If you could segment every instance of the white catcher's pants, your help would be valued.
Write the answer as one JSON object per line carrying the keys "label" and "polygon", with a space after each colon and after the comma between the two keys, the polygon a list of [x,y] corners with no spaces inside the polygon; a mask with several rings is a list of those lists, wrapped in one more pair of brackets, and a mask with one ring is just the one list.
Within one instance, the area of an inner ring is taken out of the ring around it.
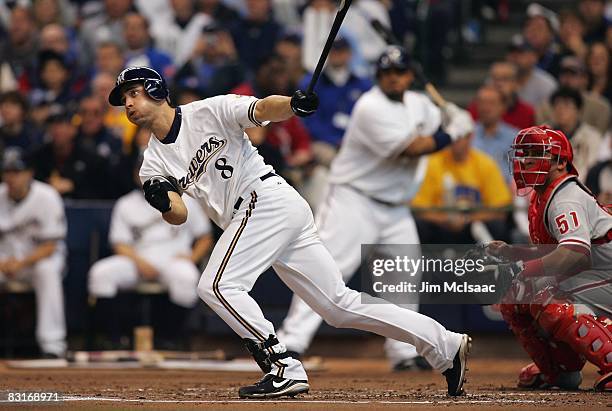
{"label": "white catcher's pants", "polygon": [[[65,258],[63,253],[56,252],[52,256],[43,259],[31,267],[17,274],[17,279],[30,281],[35,292],[37,317],[36,324],[36,337],[42,352],[60,355],[66,354],[66,329],[62,280],[62,276],[65,265]],[[0,272],[0,282],[5,281],[5,276]]]}
{"label": "white catcher's pants", "polygon": [[[183,307],[192,307],[197,300],[196,287],[200,273],[195,264],[184,258],[179,257],[167,258],[161,258],[154,256],[142,256],[159,271],[158,280],[168,288],[169,297],[172,302]],[[135,263],[126,256],[115,255],[96,262],[91,268],[89,273],[88,286],[90,295],[98,297],[109,298],[114,298],[119,290],[128,290],[134,288],[138,283],[140,277]]]}
{"label": "white catcher's pants", "polygon": [[[325,201],[320,205],[316,221],[320,238],[336,262],[345,283],[349,281],[361,264],[361,244],[413,244],[414,258],[419,258],[420,252],[418,234],[414,220],[408,208],[402,206],[392,207],[378,203],[349,187],[342,185],[331,185]],[[304,352],[309,346],[322,320],[303,300],[294,295],[289,311],[278,334],[289,350]],[[387,338],[385,345],[385,350],[390,361],[394,363],[417,356],[416,349],[413,345]],[[418,304],[406,304],[401,307],[417,311]]]}
{"label": "white catcher's pants", "polygon": [[[283,282],[331,325],[337,327],[362,329],[414,345],[418,353],[424,356],[435,369],[443,371],[450,367],[460,344],[461,335],[447,330],[433,319],[392,304],[362,304],[361,293],[347,288],[336,264],[318,236],[311,211],[304,199],[279,176],[255,184],[231,222],[217,243],[198,285],[198,294],[240,337],[263,341],[274,332],[273,326],[264,316],[260,308],[249,293],[260,274],[272,265]],[[289,358],[276,362],[271,373],[293,379],[306,379],[306,373],[299,361]]]}

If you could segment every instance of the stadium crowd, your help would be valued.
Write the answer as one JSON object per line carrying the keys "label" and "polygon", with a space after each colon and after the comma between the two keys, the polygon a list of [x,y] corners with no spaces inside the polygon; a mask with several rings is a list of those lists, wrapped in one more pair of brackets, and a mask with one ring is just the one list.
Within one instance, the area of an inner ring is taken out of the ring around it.
{"label": "stadium crowd", "polygon": [[[16,0],[0,3],[0,151],[4,175],[32,168],[34,178],[53,187],[64,200],[116,200],[139,188],[132,174],[149,139],[149,131],[137,128],[127,120],[123,108],[110,106],[106,99],[120,71],[128,66],[150,66],[165,76],[171,87],[171,101],[178,105],[219,94],[232,93],[263,97],[270,94],[289,95],[309,82],[337,8],[334,0]],[[422,243],[445,242],[470,243],[495,238],[525,242],[527,230],[525,199],[515,195],[506,153],[518,130],[543,122],[563,131],[574,145],[574,162],[582,180],[603,203],[612,203],[612,140],[610,132],[612,93],[612,28],[606,15],[612,14],[604,0],[577,0],[574,8],[553,11],[536,4],[529,5],[520,30],[489,69],[489,73],[467,107],[477,123],[474,135],[430,157],[421,188],[413,202]],[[367,22],[376,17],[420,60],[432,78],[442,83],[449,68],[444,56],[450,27],[461,23],[452,20],[459,1],[355,0],[338,38],[334,41],[326,67],[316,89],[322,103],[315,115],[246,131],[267,162],[296,187],[315,209],[325,186],[326,173],[340,145],[356,100],[375,83],[372,66],[386,45]],[[21,270],[40,260],[11,255],[5,231],[0,234],[0,279],[19,274],[13,260],[22,258]],[[507,20],[507,1],[472,1],[472,9],[494,20]],[[416,21],[425,13],[432,29],[423,31]],[[9,226],[8,215],[0,215],[0,231]],[[56,345],[46,351],[59,353],[64,349]],[[196,263],[201,263],[202,250],[198,250]],[[427,43],[427,51],[414,46]],[[193,238],[206,233],[202,228]]]}

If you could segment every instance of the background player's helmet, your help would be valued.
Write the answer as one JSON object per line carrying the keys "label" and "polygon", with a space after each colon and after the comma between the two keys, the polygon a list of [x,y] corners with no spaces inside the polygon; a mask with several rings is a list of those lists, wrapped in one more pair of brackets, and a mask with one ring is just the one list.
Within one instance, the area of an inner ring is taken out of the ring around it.
{"label": "background player's helmet", "polygon": [[124,85],[134,83],[142,83],[147,94],[153,99],[159,101],[167,99],[169,94],[168,88],[164,79],[158,72],[151,68],[147,67],[131,67],[125,69],[118,75],[115,86],[109,95],[109,103],[114,106],[122,106],[122,90]]}
{"label": "background player's helmet", "polygon": [[388,46],[385,50],[380,56],[377,61],[376,68],[377,76],[383,70],[389,69],[393,68],[401,70],[407,70],[412,69],[410,58],[408,52],[403,48],[399,46]]}
{"label": "background player's helmet", "polygon": [[514,179],[518,189],[544,185],[552,165],[557,164],[563,159],[567,160],[568,172],[574,175],[579,175],[572,163],[573,159],[573,149],[567,137],[560,131],[551,129],[547,126],[534,126],[520,131],[515,138],[509,153],[509,158]]}

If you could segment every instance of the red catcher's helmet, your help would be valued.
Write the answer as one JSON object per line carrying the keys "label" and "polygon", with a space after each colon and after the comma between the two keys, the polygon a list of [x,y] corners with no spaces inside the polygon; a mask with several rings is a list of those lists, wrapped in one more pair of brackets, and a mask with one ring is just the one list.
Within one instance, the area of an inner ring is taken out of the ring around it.
{"label": "red catcher's helmet", "polygon": [[509,153],[509,158],[512,169],[511,170],[518,189],[544,185],[552,165],[556,165],[563,159],[567,160],[569,173],[575,175],[579,175],[573,164],[573,150],[569,141],[563,132],[551,129],[547,126],[534,126],[520,131],[515,138]]}

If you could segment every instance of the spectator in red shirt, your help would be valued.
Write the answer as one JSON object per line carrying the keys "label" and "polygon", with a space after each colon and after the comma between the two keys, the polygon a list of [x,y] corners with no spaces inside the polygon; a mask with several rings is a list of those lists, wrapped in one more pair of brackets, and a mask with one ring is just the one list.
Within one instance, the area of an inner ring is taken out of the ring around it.
{"label": "spectator in red shirt", "polygon": [[[499,61],[492,64],[489,73],[489,80],[493,86],[497,87],[501,92],[505,99],[507,109],[501,118],[504,122],[519,129],[529,128],[535,124],[535,110],[531,105],[519,98],[517,93],[518,87],[518,75],[517,68],[514,64],[503,61]],[[475,100],[470,103],[468,109],[476,122],[478,119],[478,112]]]}

